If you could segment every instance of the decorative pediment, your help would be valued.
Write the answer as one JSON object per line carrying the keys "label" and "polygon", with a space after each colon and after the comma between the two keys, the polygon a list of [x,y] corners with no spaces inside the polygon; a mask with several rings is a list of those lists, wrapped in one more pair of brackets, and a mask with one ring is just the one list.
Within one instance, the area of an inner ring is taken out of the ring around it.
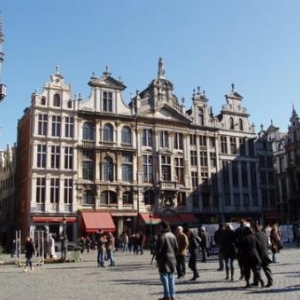
{"label": "decorative pediment", "polygon": [[106,75],[99,78],[91,78],[91,79],[88,84],[91,86],[96,87],[102,87],[111,89],[122,90],[123,90],[127,87],[120,81],[119,81],[108,75]]}

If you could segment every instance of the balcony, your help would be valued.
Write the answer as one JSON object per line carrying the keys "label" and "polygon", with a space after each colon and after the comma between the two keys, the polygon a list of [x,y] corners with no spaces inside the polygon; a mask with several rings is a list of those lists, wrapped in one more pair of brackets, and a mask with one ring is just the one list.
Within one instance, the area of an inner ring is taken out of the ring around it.
{"label": "balcony", "polygon": [[179,187],[178,186],[178,182],[172,181],[162,181],[158,182],[157,186],[160,190],[173,191],[178,191]]}

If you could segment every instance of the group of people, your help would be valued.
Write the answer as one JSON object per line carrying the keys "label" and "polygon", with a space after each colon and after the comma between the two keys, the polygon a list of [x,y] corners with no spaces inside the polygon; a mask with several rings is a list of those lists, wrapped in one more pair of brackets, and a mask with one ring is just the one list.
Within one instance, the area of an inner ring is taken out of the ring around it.
{"label": "group of people", "polygon": [[[270,263],[277,262],[277,254],[282,249],[282,245],[279,231],[277,226],[273,224],[272,228],[263,228],[258,223],[249,224],[242,220],[239,227],[234,230],[230,223],[220,223],[219,228],[214,235],[214,239],[218,249],[219,271],[225,270],[225,279],[233,281],[235,268],[234,261],[237,260],[240,271],[240,280],[244,279],[246,283],[245,288],[253,286],[270,287],[273,285],[273,278]],[[197,269],[197,254],[201,249],[202,257],[202,261],[206,262],[206,249],[207,237],[204,233],[206,228],[201,228],[199,234],[192,229],[183,230],[182,226],[178,226],[174,235],[168,223],[161,221],[161,233],[156,241],[155,255],[160,276],[163,287],[164,295],[160,300],[175,300],[175,273],[177,273],[177,279],[185,278],[186,268],[185,262],[187,254],[189,253],[188,267],[192,270],[193,274],[191,280],[195,281],[199,277],[199,273]],[[265,284],[261,271],[263,271],[267,279],[267,283]],[[272,260],[269,256],[270,251],[272,254]],[[252,281],[250,284],[251,272],[252,274]]]}
{"label": "group of people", "polygon": [[115,248],[115,239],[112,233],[110,232],[106,233],[102,232],[100,232],[97,242],[97,259],[98,267],[105,267],[105,261],[109,261],[110,262],[109,266],[115,266],[115,260],[114,256]]}

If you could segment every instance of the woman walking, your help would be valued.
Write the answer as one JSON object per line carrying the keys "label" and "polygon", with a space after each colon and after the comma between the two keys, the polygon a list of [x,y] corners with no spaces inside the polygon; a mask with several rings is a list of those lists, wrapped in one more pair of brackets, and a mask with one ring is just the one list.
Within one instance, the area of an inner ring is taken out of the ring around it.
{"label": "woman walking", "polygon": [[32,272],[33,270],[32,262],[31,260],[33,255],[35,251],[33,243],[32,238],[28,236],[27,239],[25,246],[25,250],[26,264],[24,271],[27,272],[28,270],[29,267]]}
{"label": "woman walking", "polygon": [[282,243],[277,225],[273,225],[270,232],[270,238],[272,255],[272,259],[273,263],[277,263],[277,253],[279,253],[282,248]]}

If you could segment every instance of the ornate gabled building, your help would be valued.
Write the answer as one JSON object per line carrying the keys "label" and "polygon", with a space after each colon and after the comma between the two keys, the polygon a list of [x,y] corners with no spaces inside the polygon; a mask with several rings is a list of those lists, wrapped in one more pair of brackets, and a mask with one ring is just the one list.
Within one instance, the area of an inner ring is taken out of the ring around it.
{"label": "ornate gabled building", "polygon": [[198,88],[193,94],[191,107],[186,111],[184,98],[180,103],[174,92],[173,84],[165,77],[164,63],[160,58],[157,77],[143,90],[134,96],[126,105],[123,94],[126,85],[113,77],[107,68],[100,78],[93,75],[89,82],[91,90],[90,96],[84,100],[79,97],[72,99],[70,86],[65,84],[59,69],[44,86],[43,93],[33,93],[31,104],[18,124],[18,141],[17,160],[18,170],[17,187],[17,215],[21,220],[18,225],[24,235],[38,228],[53,233],[58,239],[63,230],[67,231],[69,240],[75,241],[79,234],[87,234],[101,230],[121,232],[128,229],[143,229],[152,232],[152,225],[164,218],[174,225],[198,226],[203,223],[235,220],[241,218],[262,218],[258,176],[258,163],[254,143],[255,137],[254,126],[249,123],[249,114],[242,104],[242,97],[233,89],[226,97],[226,102],[219,115],[214,116],[205,93]]}

